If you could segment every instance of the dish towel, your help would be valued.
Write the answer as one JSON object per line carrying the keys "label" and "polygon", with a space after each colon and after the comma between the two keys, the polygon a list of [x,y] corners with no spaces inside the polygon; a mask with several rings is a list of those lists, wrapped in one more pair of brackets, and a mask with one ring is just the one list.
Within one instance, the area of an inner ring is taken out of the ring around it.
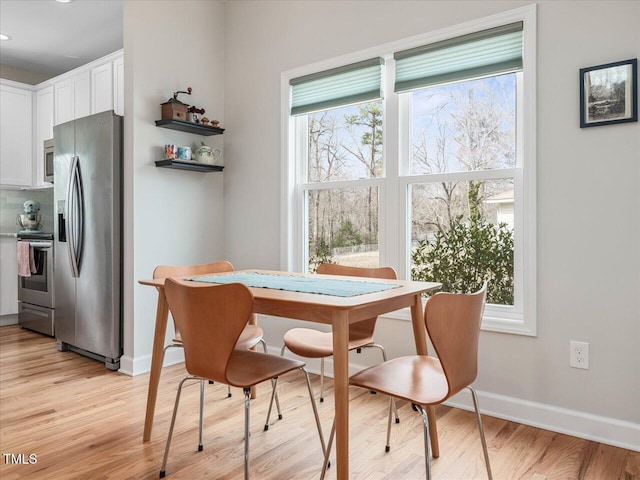
{"label": "dish towel", "polygon": [[30,241],[17,241],[17,255],[18,271],[18,275],[24,277],[30,277],[31,273],[35,273],[37,271],[35,265],[33,249],[30,245]]}

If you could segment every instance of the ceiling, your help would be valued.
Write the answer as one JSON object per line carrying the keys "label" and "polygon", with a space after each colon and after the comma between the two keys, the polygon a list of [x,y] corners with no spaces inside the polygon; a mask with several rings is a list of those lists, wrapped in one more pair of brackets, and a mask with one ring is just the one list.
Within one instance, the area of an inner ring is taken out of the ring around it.
{"label": "ceiling", "polygon": [[10,41],[0,41],[0,64],[35,72],[53,77],[83,65],[91,61],[123,48],[122,0],[75,0],[70,3],[59,3],[54,0],[0,0],[0,32],[11,37]]}

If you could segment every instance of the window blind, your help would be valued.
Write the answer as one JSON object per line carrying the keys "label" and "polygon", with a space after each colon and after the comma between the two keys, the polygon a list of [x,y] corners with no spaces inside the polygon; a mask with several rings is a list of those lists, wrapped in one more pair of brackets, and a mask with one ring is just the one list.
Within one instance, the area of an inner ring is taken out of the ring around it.
{"label": "window blind", "polygon": [[456,81],[477,77],[511,72],[521,70],[523,63],[523,22],[515,23],[478,32],[395,53],[396,67],[395,92],[402,92],[431,85]]}
{"label": "window blind", "polygon": [[305,76],[296,78],[290,80],[291,92],[291,115],[296,115],[382,98],[381,83],[381,67],[384,61],[381,57],[368,60]]}

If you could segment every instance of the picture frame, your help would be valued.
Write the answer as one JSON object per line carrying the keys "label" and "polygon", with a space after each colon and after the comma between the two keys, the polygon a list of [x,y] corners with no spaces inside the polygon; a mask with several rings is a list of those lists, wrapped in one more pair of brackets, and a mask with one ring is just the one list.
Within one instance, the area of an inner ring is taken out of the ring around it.
{"label": "picture frame", "polygon": [[638,122],[637,81],[637,58],[580,69],[580,128],[631,122]]}

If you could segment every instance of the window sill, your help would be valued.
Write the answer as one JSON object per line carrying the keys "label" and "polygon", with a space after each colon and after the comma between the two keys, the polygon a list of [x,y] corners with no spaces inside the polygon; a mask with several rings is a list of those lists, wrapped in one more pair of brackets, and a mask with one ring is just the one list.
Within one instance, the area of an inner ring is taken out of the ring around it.
{"label": "window sill", "polygon": [[[536,332],[526,325],[523,315],[510,311],[506,312],[504,307],[488,305],[485,310],[481,327],[481,331],[487,331],[510,334],[530,336],[536,336]],[[411,322],[411,313],[409,308],[405,308],[382,315],[378,318],[385,318],[395,320]],[[423,312],[424,310],[424,300],[423,302]]]}

